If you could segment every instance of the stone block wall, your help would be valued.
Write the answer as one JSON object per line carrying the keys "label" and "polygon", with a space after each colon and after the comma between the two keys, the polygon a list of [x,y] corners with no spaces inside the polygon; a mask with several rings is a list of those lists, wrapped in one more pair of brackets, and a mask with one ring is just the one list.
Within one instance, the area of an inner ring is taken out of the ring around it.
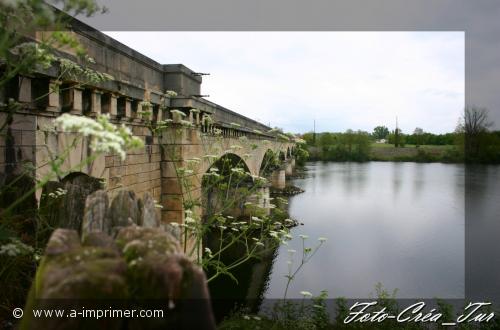
{"label": "stone block wall", "polygon": [[[277,140],[266,132],[271,128],[200,97],[201,76],[182,65],[162,65],[98,31],[75,20],[72,27],[74,33],[96,63],[88,65],[94,70],[112,75],[114,79],[96,84],[92,86],[74,81],[57,81],[59,69],[56,65],[48,70],[14,78],[7,88],[0,90],[0,183],[4,183],[6,177],[19,174],[30,167],[31,174],[40,179],[52,172],[49,160],[68,150],[67,160],[61,165],[64,172],[77,172],[106,180],[106,188],[111,195],[122,188],[132,190],[141,197],[145,192],[149,192],[155,200],[163,205],[162,222],[182,222],[184,217],[183,194],[188,194],[193,198],[200,197],[202,176],[212,163],[204,159],[198,171],[189,176],[190,188],[181,187],[177,179],[176,168],[185,166],[187,160],[215,153],[211,149],[215,144],[217,131],[223,142],[215,154],[221,157],[244,135],[248,140],[247,147],[235,152],[240,157],[249,152],[254,156],[246,162],[252,174],[258,175],[262,159],[267,149],[280,150],[284,147],[275,141],[268,146],[263,144],[263,139]],[[112,123],[129,125],[134,135],[144,140],[144,148],[129,151],[125,160],[121,160],[117,155],[102,155],[89,164],[77,166],[92,154],[87,141],[82,140],[73,134],[57,132],[52,121],[63,112],[95,118],[98,114],[109,114]],[[148,102],[153,115],[150,119],[153,125],[160,120],[171,119],[178,127],[182,127],[180,136],[175,136],[177,129],[168,129],[161,138],[151,135],[149,119],[143,117],[141,102]],[[9,112],[6,105],[12,97],[20,106]],[[71,51],[61,50],[64,57],[77,61]],[[169,89],[178,93],[178,97],[172,99],[165,93]],[[185,114],[170,115],[171,109],[177,109]],[[35,38],[41,38],[44,32],[38,32]],[[193,126],[185,129],[186,120]],[[59,92],[52,88],[55,84],[59,85]],[[37,191],[37,199],[41,198],[41,191]],[[258,148],[251,148],[250,144],[257,144]],[[160,148],[160,141],[166,148]]]}

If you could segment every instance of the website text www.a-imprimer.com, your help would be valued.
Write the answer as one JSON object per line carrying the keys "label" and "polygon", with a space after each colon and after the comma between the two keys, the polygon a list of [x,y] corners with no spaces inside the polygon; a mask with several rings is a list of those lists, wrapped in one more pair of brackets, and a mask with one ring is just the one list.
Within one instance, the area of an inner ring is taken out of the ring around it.
{"label": "website text www.a-imprimer.com", "polygon": [[[83,307],[79,309],[35,309],[31,310],[35,318],[92,318],[96,319],[107,318],[164,318],[164,310],[160,309],[117,309],[113,308],[103,309],[88,309]],[[14,317],[19,318],[23,317],[23,310],[17,307],[13,312]]]}

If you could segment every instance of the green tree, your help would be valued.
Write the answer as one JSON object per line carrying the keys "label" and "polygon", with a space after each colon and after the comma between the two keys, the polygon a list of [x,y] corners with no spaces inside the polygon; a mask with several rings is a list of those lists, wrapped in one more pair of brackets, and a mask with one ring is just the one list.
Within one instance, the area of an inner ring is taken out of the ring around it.
{"label": "green tree", "polygon": [[414,140],[416,147],[419,147],[422,143],[423,136],[424,132],[422,128],[418,127],[414,129]]}
{"label": "green tree", "polygon": [[385,126],[379,126],[375,127],[372,134],[375,139],[385,139],[389,134],[389,129]]}

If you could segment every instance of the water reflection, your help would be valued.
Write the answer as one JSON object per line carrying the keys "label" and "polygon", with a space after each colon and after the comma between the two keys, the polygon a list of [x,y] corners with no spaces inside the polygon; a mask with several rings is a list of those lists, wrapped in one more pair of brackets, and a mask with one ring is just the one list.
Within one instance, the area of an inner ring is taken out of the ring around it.
{"label": "water reflection", "polygon": [[[309,234],[308,245],[314,246],[321,235],[329,238],[324,246],[296,277],[289,290],[288,298],[301,298],[300,292],[305,290],[317,294],[324,289],[328,290],[330,297],[367,298],[375,291],[375,283],[380,282],[389,290],[398,288],[398,298],[468,298],[474,301],[499,299],[500,293],[497,284],[500,273],[500,250],[497,243],[500,230],[500,188],[500,166],[465,167],[460,164],[430,164],[375,162],[365,163],[318,163],[308,163],[308,174],[303,178],[293,181],[306,192],[292,197],[288,204],[290,216],[306,224],[292,229],[295,239],[266,256],[261,262],[248,263],[237,271],[238,285],[227,280],[210,286],[221,297],[231,298],[221,316],[234,307],[234,298],[240,297],[238,301],[256,310],[263,298],[282,298],[285,289],[288,257],[287,249],[303,250],[298,234]],[[296,267],[300,261],[297,257],[293,262]]]}
{"label": "water reflection", "polygon": [[[457,183],[456,177],[463,177],[463,165],[370,162],[366,163],[340,163],[312,164],[308,167],[311,177],[295,180],[294,184],[304,189],[305,193],[292,197],[290,204],[290,215],[304,222],[305,226],[293,229],[295,237],[302,233],[310,236],[310,245],[316,244],[315,238],[325,236],[330,239],[293,282],[290,291],[290,298],[300,298],[300,291],[305,290],[318,294],[322,289],[328,290],[331,297],[363,298],[369,296],[377,282],[381,282],[389,289],[398,288],[398,298],[432,298],[438,296],[444,298],[461,298],[464,294],[464,185]],[[281,298],[286,284],[283,276],[287,273],[287,248],[302,249],[300,240],[293,240],[288,247],[282,247],[274,264],[266,298]]]}

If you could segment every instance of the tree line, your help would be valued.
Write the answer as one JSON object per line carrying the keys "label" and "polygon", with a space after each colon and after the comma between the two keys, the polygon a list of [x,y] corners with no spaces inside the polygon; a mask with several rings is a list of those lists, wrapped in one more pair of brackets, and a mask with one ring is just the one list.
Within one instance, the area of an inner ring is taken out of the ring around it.
{"label": "tree line", "polygon": [[[306,141],[310,160],[343,161],[366,161],[371,160],[371,148],[376,145],[388,144],[398,148],[418,148],[415,159],[409,158],[404,160],[427,161],[462,162],[477,163],[500,163],[500,131],[490,129],[494,123],[488,120],[488,109],[476,107],[466,107],[454,132],[435,134],[427,132],[418,127],[410,134],[403,133],[401,129],[397,128],[391,131],[387,127],[382,125],[375,127],[371,133],[359,130],[355,131],[350,129],[344,132],[305,133],[302,138]],[[448,146],[441,155],[430,156],[427,151],[419,146]]]}

